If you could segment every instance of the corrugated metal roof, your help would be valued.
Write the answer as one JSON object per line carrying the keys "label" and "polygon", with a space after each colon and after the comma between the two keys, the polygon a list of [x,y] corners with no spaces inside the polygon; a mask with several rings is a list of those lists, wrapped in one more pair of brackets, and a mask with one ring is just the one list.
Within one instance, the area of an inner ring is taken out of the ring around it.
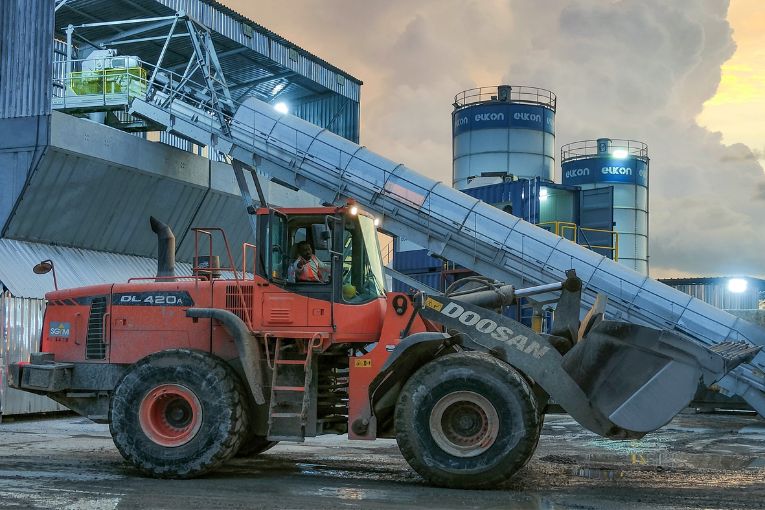
{"label": "corrugated metal roof", "polygon": [[[32,272],[32,267],[44,259],[54,260],[58,285],[60,289],[116,282],[124,282],[133,277],[150,277],[156,274],[157,264],[156,259],[35,243],[0,238],[0,282],[16,297],[43,298],[46,292],[53,290],[53,282],[52,275],[37,275]],[[178,263],[176,267],[176,275],[191,275],[191,268],[189,264]]]}

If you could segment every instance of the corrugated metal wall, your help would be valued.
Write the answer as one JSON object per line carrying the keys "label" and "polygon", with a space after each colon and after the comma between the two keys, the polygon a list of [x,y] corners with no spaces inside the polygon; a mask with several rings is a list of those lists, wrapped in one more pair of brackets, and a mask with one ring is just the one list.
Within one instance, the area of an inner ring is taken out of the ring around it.
{"label": "corrugated metal wall", "polygon": [[160,134],[160,142],[187,152],[193,152],[193,146],[192,142],[167,132],[163,131]]}
{"label": "corrugated metal wall", "polygon": [[1,0],[0,5],[0,91],[0,118],[24,117],[49,114],[51,107],[51,92],[54,19],[53,0]]}
{"label": "corrugated metal wall", "polygon": [[725,310],[754,310],[758,309],[760,289],[751,284],[744,293],[732,293],[727,288],[727,284],[723,283],[695,284],[674,284],[666,282],[667,284],[681,291],[716,307]]}
{"label": "corrugated metal wall", "polygon": [[[44,310],[44,300],[40,299],[21,298],[13,297],[8,292],[0,293],[0,356],[3,360],[3,371],[7,372],[8,363],[28,360],[30,353],[38,351]],[[7,387],[7,381],[4,376],[0,382],[0,393],[3,393],[2,414],[6,415],[36,413],[62,410],[66,409],[46,397],[16,390]]]}
{"label": "corrugated metal wall", "polygon": [[293,114],[316,125],[327,129],[356,143],[359,143],[359,104],[342,96],[333,95],[296,105],[294,109]]}

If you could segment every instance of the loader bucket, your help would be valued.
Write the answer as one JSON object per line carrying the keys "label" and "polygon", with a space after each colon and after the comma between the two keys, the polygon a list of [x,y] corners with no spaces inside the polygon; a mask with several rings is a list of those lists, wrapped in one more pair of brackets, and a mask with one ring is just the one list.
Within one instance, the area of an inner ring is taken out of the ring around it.
{"label": "loader bucket", "polygon": [[563,358],[563,367],[584,392],[593,407],[617,426],[628,431],[643,433],[654,430],[666,424],[691,401],[702,379],[708,385],[718,380],[738,364],[751,358],[759,349],[737,343],[721,343],[711,350],[670,331],[663,331],[624,322],[600,320],[593,325],[585,335]]}
{"label": "loader bucket", "polygon": [[[593,407],[620,428],[635,432],[649,432],[666,424],[693,399],[703,372],[695,359],[682,355],[662,354],[654,349],[664,341],[680,339],[671,334],[641,326],[617,321],[602,321],[590,329],[585,337],[563,357],[563,367],[584,392]],[[724,368],[720,362],[720,372]]]}

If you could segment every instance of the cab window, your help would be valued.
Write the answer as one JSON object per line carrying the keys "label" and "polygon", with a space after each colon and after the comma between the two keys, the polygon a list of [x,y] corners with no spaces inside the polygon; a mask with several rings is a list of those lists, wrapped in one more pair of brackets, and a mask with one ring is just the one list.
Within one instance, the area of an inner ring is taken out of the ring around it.
{"label": "cab window", "polygon": [[324,216],[320,217],[298,217],[290,219],[289,230],[290,249],[289,254],[289,263],[287,271],[287,283],[303,283],[319,285],[331,283],[331,257],[328,242],[330,236]]}
{"label": "cab window", "polygon": [[347,222],[343,233],[342,254],[342,293],[343,301],[349,303],[362,303],[385,295],[383,283],[383,272],[376,229],[371,218],[359,215],[357,221]]}
{"label": "cab window", "polygon": [[280,214],[272,212],[269,223],[269,231],[268,236],[270,244],[270,261],[268,273],[273,280],[285,280],[287,276],[288,263],[287,250],[287,218]]}

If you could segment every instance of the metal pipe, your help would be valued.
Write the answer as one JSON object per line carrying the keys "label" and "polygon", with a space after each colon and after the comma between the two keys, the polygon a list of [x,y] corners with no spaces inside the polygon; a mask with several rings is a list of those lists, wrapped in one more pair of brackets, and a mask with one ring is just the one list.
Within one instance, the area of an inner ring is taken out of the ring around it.
{"label": "metal pipe", "polygon": [[505,285],[500,287],[489,290],[482,290],[457,296],[453,296],[452,299],[463,302],[486,308],[496,308],[511,304],[515,298],[515,288],[511,285]]}
{"label": "metal pipe", "polygon": [[175,275],[175,237],[172,231],[168,225],[151,216],[150,223],[152,231],[157,235],[158,247],[158,262],[157,277],[163,277],[163,281],[175,281],[171,278]]}
{"label": "metal pipe", "polygon": [[496,308],[511,304],[516,298],[526,297],[561,290],[564,284],[563,282],[554,282],[554,283],[520,289],[516,289],[511,285],[506,285],[492,289],[452,296],[453,299],[464,302],[487,308]]}
{"label": "metal pipe", "polygon": [[515,290],[515,297],[526,297],[560,290],[563,288],[564,282],[556,282],[547,284]]}

